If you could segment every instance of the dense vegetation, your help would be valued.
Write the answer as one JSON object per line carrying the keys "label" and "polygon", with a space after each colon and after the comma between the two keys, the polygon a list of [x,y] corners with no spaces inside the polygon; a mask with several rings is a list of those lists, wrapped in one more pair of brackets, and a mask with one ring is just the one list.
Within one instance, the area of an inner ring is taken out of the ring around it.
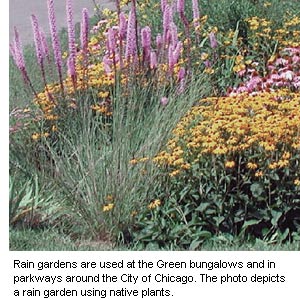
{"label": "dense vegetation", "polygon": [[34,14],[32,20],[35,49],[29,48],[23,50],[17,28],[14,41],[10,46],[12,56],[10,71],[11,90],[10,143],[10,209],[11,241],[13,249],[23,248],[19,233],[24,229],[47,231],[53,227],[60,235],[76,241],[87,239],[124,244],[131,249],[206,249],[207,245],[256,243],[279,244],[291,242],[295,245],[300,239],[300,5],[298,1],[250,1],[147,0],[140,3],[133,0],[128,4],[116,0],[116,11],[100,10],[90,22],[88,11],[83,8],[80,28],[74,27],[72,11],[72,1],[66,0],[67,30],[59,34],[56,27],[53,0],[47,0],[51,33],[51,40],[46,38]]}

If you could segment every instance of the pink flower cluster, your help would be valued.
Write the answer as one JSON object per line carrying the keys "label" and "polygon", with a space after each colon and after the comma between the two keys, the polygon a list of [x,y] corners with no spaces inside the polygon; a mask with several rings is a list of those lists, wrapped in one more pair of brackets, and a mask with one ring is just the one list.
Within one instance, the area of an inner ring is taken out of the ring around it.
{"label": "pink flower cluster", "polygon": [[[176,66],[178,64],[183,51],[189,52],[188,47],[184,48],[184,42],[179,40],[178,29],[174,16],[176,11],[186,30],[186,34],[185,38],[189,39],[189,26],[184,13],[184,0],[173,1],[171,4],[166,0],[161,0],[162,22],[162,32],[153,37],[149,25],[141,29],[138,25],[136,6],[132,5],[127,21],[124,14],[119,12],[119,24],[108,29],[106,33],[106,50],[103,59],[104,68],[107,73],[114,72],[118,64],[121,69],[125,65],[148,68],[154,72],[162,64],[167,66],[167,72],[168,76],[176,75],[180,90],[183,90],[186,75],[188,72],[182,65],[178,73]],[[198,0],[192,0],[193,7],[194,27],[198,24],[200,13],[199,14]]]}
{"label": "pink flower cluster", "polygon": [[264,91],[273,90],[277,88],[288,88],[294,91],[300,91],[300,47],[289,47],[284,49],[277,55],[273,57],[268,61],[267,68],[267,73],[264,77],[260,75],[255,68],[248,68],[243,76],[247,80],[235,88],[228,90],[228,94],[232,96],[232,95],[242,93],[255,93],[260,91]]}

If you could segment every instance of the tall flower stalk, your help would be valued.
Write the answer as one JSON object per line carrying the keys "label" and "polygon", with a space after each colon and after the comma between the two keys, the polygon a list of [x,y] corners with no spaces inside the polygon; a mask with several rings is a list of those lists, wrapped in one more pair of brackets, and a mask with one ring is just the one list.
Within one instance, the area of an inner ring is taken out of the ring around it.
{"label": "tall flower stalk", "polygon": [[184,26],[185,34],[187,41],[187,50],[188,66],[189,71],[191,68],[191,40],[189,24],[188,20],[184,12],[185,6],[185,1],[183,0],[177,0],[177,10]]}
{"label": "tall flower stalk", "polygon": [[68,66],[68,70],[71,77],[74,89],[76,89],[76,55],[75,34],[75,30],[73,22],[73,4],[72,0],[67,0],[66,3],[67,26],[68,30],[68,41],[69,51]]}
{"label": "tall flower stalk", "polygon": [[17,67],[20,71],[21,72],[24,83],[30,87],[35,97],[39,97],[38,96],[31,82],[27,71],[23,54],[23,49],[21,41],[19,35],[19,33],[16,27],[14,27],[14,40],[12,44],[10,46],[10,51]]}
{"label": "tall flower stalk", "polygon": [[42,46],[42,49],[45,59],[46,57],[49,64],[51,60],[50,58],[50,54],[48,45],[46,35],[44,31],[43,31],[41,27],[40,30],[40,34]]}
{"label": "tall flower stalk", "polygon": [[35,15],[31,15],[32,26],[33,30],[34,39],[36,54],[37,60],[41,70],[42,76],[44,83],[45,87],[47,87],[47,83],[45,74],[44,61],[45,55],[44,46],[43,48],[41,33],[37,17]]}
{"label": "tall flower stalk", "polygon": [[131,59],[135,60],[137,55],[137,50],[136,31],[136,16],[135,11],[133,6],[129,14],[127,29],[126,49],[125,50],[125,60],[126,58],[127,62],[130,62]]}
{"label": "tall flower stalk", "polygon": [[82,52],[83,56],[84,63],[86,66],[87,61],[88,47],[89,27],[89,17],[88,10],[85,8],[83,8],[82,12],[82,16],[80,30],[80,39]]}
{"label": "tall flower stalk", "polygon": [[200,14],[198,0],[192,0],[193,19],[193,23],[195,31],[197,43],[199,43],[200,39],[199,32],[200,24],[199,19],[200,21]]}
{"label": "tall flower stalk", "polygon": [[54,1],[52,0],[47,0],[49,22],[53,49],[55,62],[57,69],[62,92],[63,96],[64,94],[64,88],[62,72],[62,59],[61,48],[58,36],[56,24],[56,19],[54,7]]}

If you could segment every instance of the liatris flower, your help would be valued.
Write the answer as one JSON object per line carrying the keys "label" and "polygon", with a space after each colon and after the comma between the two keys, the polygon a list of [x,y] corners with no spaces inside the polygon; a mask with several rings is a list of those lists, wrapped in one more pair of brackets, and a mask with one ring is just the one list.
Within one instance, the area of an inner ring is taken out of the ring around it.
{"label": "liatris flower", "polygon": [[126,17],[124,13],[125,12],[120,12],[119,15],[119,55],[120,67],[122,70],[123,66],[123,41],[125,40],[126,36],[127,26],[128,26]]}
{"label": "liatris flower", "polygon": [[179,59],[179,57],[181,53],[182,47],[183,45],[181,41],[179,41],[176,46],[173,52],[173,55],[175,63],[177,63]]}
{"label": "liatris flower", "polygon": [[43,55],[47,58],[48,62],[50,62],[50,56],[49,49],[46,36],[44,31],[40,28],[40,34],[42,46]]}
{"label": "liatris flower", "polygon": [[180,93],[184,92],[185,84],[185,80],[186,72],[184,67],[181,67],[178,74],[178,78],[179,84],[178,93]]}
{"label": "liatris flower", "polygon": [[196,39],[198,43],[199,41],[199,33],[200,21],[199,23],[200,15],[198,1],[199,0],[192,0],[193,19],[194,29],[195,27]]}
{"label": "liatris flower", "polygon": [[63,93],[64,88],[63,84],[62,75],[62,58],[60,44],[57,32],[56,24],[56,20],[54,8],[54,1],[52,0],[47,0],[48,10],[48,16],[49,20],[50,28],[52,43],[54,54],[55,63],[58,71],[61,88]]}
{"label": "liatris flower", "polygon": [[192,4],[193,16],[193,20],[195,28],[196,28],[196,30],[199,25],[200,14],[199,9],[198,0],[192,0]]}
{"label": "liatris flower", "polygon": [[106,73],[106,74],[110,74],[112,71],[111,67],[110,67],[112,63],[112,62],[107,56],[106,54],[103,58],[103,63],[104,69]]}
{"label": "liatris flower", "polygon": [[125,12],[121,12],[119,18],[119,35],[121,40],[124,40],[126,36],[127,22],[126,17],[124,13]]}
{"label": "liatris flower", "polygon": [[170,25],[172,21],[173,17],[172,12],[169,5],[167,4],[165,7],[163,15],[163,41],[164,45],[168,45],[167,34],[170,29]]}
{"label": "liatris flower", "polygon": [[157,66],[157,56],[155,52],[153,51],[151,51],[150,58],[150,67],[151,69],[155,69]]}
{"label": "liatris flower", "polygon": [[176,63],[174,59],[172,47],[169,47],[168,52],[168,56],[169,72],[171,73],[173,72],[175,64]]}
{"label": "liatris flower", "polygon": [[70,75],[71,75],[74,87],[75,87],[76,83],[76,70],[75,66],[76,58],[75,34],[75,31],[73,21],[73,17],[72,0],[67,0],[66,3],[67,22],[68,32],[69,48],[69,52],[68,67]]}
{"label": "liatris flower", "polygon": [[141,31],[141,40],[143,51],[143,61],[145,62],[149,62],[150,58],[151,46],[151,30],[149,26],[145,26]]}
{"label": "liatris flower", "polygon": [[218,45],[216,37],[214,32],[212,31],[209,35],[210,45],[212,49],[214,49],[218,47]]}
{"label": "liatris flower", "polygon": [[19,33],[16,27],[14,27],[14,40],[13,44],[10,45],[10,50],[15,63],[17,67],[20,71],[22,75],[25,84],[28,84],[32,90],[35,96],[38,97],[36,92],[31,82],[27,72],[24,58],[23,54],[23,50],[21,42],[19,35]]}
{"label": "liatris flower", "polygon": [[27,75],[26,69],[25,62],[23,54],[23,48],[19,37],[19,33],[16,27],[14,27],[14,35],[15,33],[14,39],[14,43],[15,44],[11,45],[11,49],[13,49],[12,54],[16,64],[19,69],[22,73],[25,72],[26,72]]}
{"label": "liatris flower", "polygon": [[39,26],[37,18],[35,15],[31,15],[32,26],[33,30],[34,40],[36,52],[37,59],[38,63],[41,67],[43,66],[43,62],[44,54],[43,52],[41,38]]}
{"label": "liatris flower", "polygon": [[76,71],[73,59],[71,56],[70,54],[67,60],[67,63],[68,71],[72,79],[76,77]]}
{"label": "liatris flower", "polygon": [[116,45],[115,37],[115,33],[114,29],[110,28],[109,28],[107,32],[107,44],[108,52],[113,55],[115,55]]}
{"label": "liatris flower", "polygon": [[162,13],[163,13],[167,4],[167,0],[161,0],[161,9]]}
{"label": "liatris flower", "polygon": [[170,32],[171,40],[171,44],[173,48],[173,51],[176,46],[178,42],[178,36],[177,27],[173,21],[170,25]]}
{"label": "liatris flower", "polygon": [[82,13],[81,28],[80,33],[81,49],[82,47],[83,56],[86,57],[88,48],[88,43],[89,25],[89,19],[88,10],[85,8],[83,8]]}
{"label": "liatris flower", "polygon": [[182,47],[182,42],[178,42],[174,50],[173,51],[172,47],[169,47],[168,57],[169,61],[169,69],[170,73],[172,73],[174,69],[175,64],[179,63],[178,62]]}
{"label": "liatris flower", "polygon": [[185,79],[185,72],[186,74],[185,69],[184,67],[181,67],[178,73],[178,81],[180,82]]}
{"label": "liatris flower", "polygon": [[45,53],[43,47],[40,29],[39,26],[38,21],[35,15],[32,15],[31,17],[33,30],[35,46],[37,59],[39,65],[41,69],[42,77],[47,90],[47,83],[45,74],[44,63]]}
{"label": "liatris flower", "polygon": [[185,3],[184,0],[177,0],[177,10],[179,14],[185,13],[184,12]]}
{"label": "liatris flower", "polygon": [[158,34],[156,38],[156,44],[158,51],[160,50],[163,44],[163,40],[161,34]]}
{"label": "liatris flower", "polygon": [[135,58],[137,53],[137,49],[136,32],[136,15],[134,9],[134,7],[133,6],[129,14],[129,16],[127,30],[126,48],[125,51],[125,58],[126,60],[130,60],[130,58]]}

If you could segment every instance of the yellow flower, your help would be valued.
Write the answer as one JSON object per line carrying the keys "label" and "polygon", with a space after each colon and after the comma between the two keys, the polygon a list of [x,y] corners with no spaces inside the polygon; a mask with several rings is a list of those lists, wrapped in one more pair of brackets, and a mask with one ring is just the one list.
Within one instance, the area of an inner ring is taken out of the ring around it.
{"label": "yellow flower", "polygon": [[278,166],[278,167],[282,168],[288,166],[289,165],[289,161],[287,160],[279,160],[277,164]]}
{"label": "yellow flower", "polygon": [[129,163],[133,165],[137,164],[138,162],[138,160],[136,159],[132,159],[132,161],[131,159]]}
{"label": "yellow flower", "polygon": [[255,177],[262,177],[263,176],[263,172],[262,171],[258,171],[255,173]]}
{"label": "yellow flower", "polygon": [[294,184],[297,186],[300,186],[300,180],[298,178],[294,180]]}
{"label": "yellow flower", "polygon": [[209,55],[207,54],[209,53],[202,53],[201,56],[201,60],[207,60]]}
{"label": "yellow flower", "polygon": [[250,162],[247,164],[247,168],[250,169],[252,169],[253,170],[258,168],[258,165],[255,163]]}
{"label": "yellow flower", "polygon": [[233,161],[226,161],[225,163],[225,167],[228,168],[233,168],[235,166],[235,162]]}
{"label": "yellow flower", "polygon": [[273,169],[272,170],[277,168],[278,166],[279,165],[275,162],[270,164],[269,165],[269,169]]}
{"label": "yellow flower", "polygon": [[180,170],[176,170],[174,171],[169,173],[170,178],[171,177],[174,177],[180,173]]}
{"label": "yellow flower", "polygon": [[100,91],[98,94],[98,97],[101,98],[107,98],[109,96],[109,92],[105,91],[107,92]]}
{"label": "yellow flower", "polygon": [[102,211],[105,212],[112,210],[114,208],[114,204],[113,203],[109,203],[109,204],[103,206]]}
{"label": "yellow flower", "polygon": [[39,133],[36,133],[32,134],[31,138],[35,141],[39,139],[40,138],[40,134]]}
{"label": "yellow flower", "polygon": [[149,209],[154,209],[160,206],[161,204],[161,200],[160,199],[156,199],[152,201],[148,206]]}
{"label": "yellow flower", "polygon": [[286,160],[290,158],[291,157],[291,153],[289,152],[284,152],[283,156],[282,157],[283,160]]}

